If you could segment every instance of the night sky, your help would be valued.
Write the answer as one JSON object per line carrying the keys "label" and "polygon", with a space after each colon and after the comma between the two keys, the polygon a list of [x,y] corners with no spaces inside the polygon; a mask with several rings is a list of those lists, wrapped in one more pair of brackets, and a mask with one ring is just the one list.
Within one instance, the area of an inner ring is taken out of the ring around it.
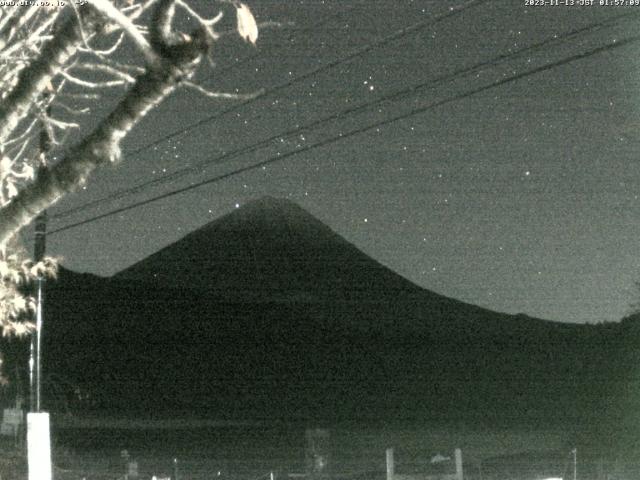
{"label": "night sky", "polygon": [[[287,158],[166,199],[49,235],[48,253],[62,257],[65,267],[109,276],[252,199],[267,195],[291,199],[378,261],[427,289],[494,310],[568,322],[618,321],[640,297],[633,284],[640,279],[640,164],[636,156],[640,148],[640,41],[567,62],[562,60],[639,35],[640,7],[597,6],[525,6],[525,0],[485,0],[454,14],[448,10],[465,4],[464,0],[411,1],[407,0],[254,0],[247,2],[259,21],[282,21],[283,27],[262,29],[256,48],[227,35],[214,47],[215,67],[202,70],[198,82],[211,90],[252,92],[265,87],[268,95],[234,108],[240,102],[206,99],[191,91],[180,91],[145,119],[124,142],[125,161],[114,169],[103,169],[92,177],[85,190],[66,198],[51,210],[50,231],[280,155]],[[195,167],[187,173],[61,218],[55,215],[186,167]],[[266,147],[217,162],[220,156],[314,122],[315,127],[270,141]],[[217,12],[214,2],[203,0],[191,3],[209,16]],[[317,121],[368,102],[371,106],[323,123]],[[521,75],[555,61],[558,65],[531,75]],[[334,65],[299,81],[294,80],[329,63]],[[120,90],[108,93],[104,105],[117,100]],[[179,130],[185,132],[151,146],[147,145]],[[483,66],[464,75],[453,75],[476,64]],[[409,26],[409,33],[378,42]],[[421,87],[387,98],[414,85]],[[511,57],[525,47],[545,43]],[[565,34],[584,29],[568,39]]]}

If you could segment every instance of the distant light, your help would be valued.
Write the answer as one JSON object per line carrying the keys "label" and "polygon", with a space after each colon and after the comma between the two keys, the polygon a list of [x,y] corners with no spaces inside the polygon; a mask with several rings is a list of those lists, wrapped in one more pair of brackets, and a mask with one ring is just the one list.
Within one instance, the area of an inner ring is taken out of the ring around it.
{"label": "distant light", "polygon": [[532,173],[530,171],[526,171],[525,174],[525,176],[528,176]]}
{"label": "distant light", "polygon": [[367,223],[368,221],[368,219],[366,218],[364,218],[364,222]]}
{"label": "distant light", "polygon": [[235,208],[239,208],[240,206],[239,202],[238,204],[237,202],[235,205]]}

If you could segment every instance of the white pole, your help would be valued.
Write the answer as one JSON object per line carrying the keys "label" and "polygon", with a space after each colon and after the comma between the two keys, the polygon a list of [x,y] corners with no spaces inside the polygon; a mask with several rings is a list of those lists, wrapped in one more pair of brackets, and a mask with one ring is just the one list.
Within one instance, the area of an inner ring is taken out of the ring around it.
{"label": "white pole", "polygon": [[463,480],[463,469],[462,456],[461,449],[457,448],[456,447],[455,452],[455,453],[456,476],[457,480]]}
{"label": "white pole", "polygon": [[41,385],[42,381],[41,374],[41,335],[43,319],[43,297],[44,293],[43,288],[44,278],[40,275],[37,280],[37,294],[36,317],[36,330],[34,334],[36,338],[35,359],[35,386],[36,390],[35,395],[35,411],[32,407],[32,411],[39,412],[41,407]]}
{"label": "white pole", "polygon": [[45,412],[31,412],[27,414],[27,433],[28,467],[28,480],[52,480],[52,475],[51,455],[50,440],[50,429],[49,414]]}
{"label": "white pole", "polygon": [[386,480],[393,480],[394,478],[395,471],[394,464],[394,449],[389,447],[386,451]]}

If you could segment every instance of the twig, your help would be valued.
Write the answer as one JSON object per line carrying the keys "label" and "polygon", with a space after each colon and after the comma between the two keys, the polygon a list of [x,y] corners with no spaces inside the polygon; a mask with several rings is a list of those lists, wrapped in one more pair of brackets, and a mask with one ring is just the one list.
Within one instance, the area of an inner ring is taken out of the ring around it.
{"label": "twig", "polygon": [[210,98],[218,98],[238,100],[248,100],[256,98],[264,93],[264,89],[261,89],[255,92],[246,94],[240,94],[220,92],[211,91],[204,88],[199,85],[194,83],[190,81],[186,81],[182,83],[186,87],[193,89],[206,96]]}

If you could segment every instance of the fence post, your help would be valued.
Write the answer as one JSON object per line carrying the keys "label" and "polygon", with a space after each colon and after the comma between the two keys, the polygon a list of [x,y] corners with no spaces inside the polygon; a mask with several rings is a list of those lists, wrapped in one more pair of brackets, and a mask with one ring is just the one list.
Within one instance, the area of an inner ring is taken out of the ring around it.
{"label": "fence post", "polygon": [[463,472],[462,453],[460,448],[456,448],[455,451],[455,456],[456,476],[457,480],[463,480]]}
{"label": "fence post", "polygon": [[322,429],[308,429],[305,434],[307,443],[306,452],[306,473],[310,479],[314,479],[327,478],[329,475],[330,435],[328,430]]}
{"label": "fence post", "polygon": [[389,447],[386,451],[386,480],[393,480],[395,472],[394,457],[394,449]]}
{"label": "fence post", "polygon": [[178,460],[179,459],[175,458],[173,460],[173,470],[171,478],[171,480],[179,480],[178,467]]}

